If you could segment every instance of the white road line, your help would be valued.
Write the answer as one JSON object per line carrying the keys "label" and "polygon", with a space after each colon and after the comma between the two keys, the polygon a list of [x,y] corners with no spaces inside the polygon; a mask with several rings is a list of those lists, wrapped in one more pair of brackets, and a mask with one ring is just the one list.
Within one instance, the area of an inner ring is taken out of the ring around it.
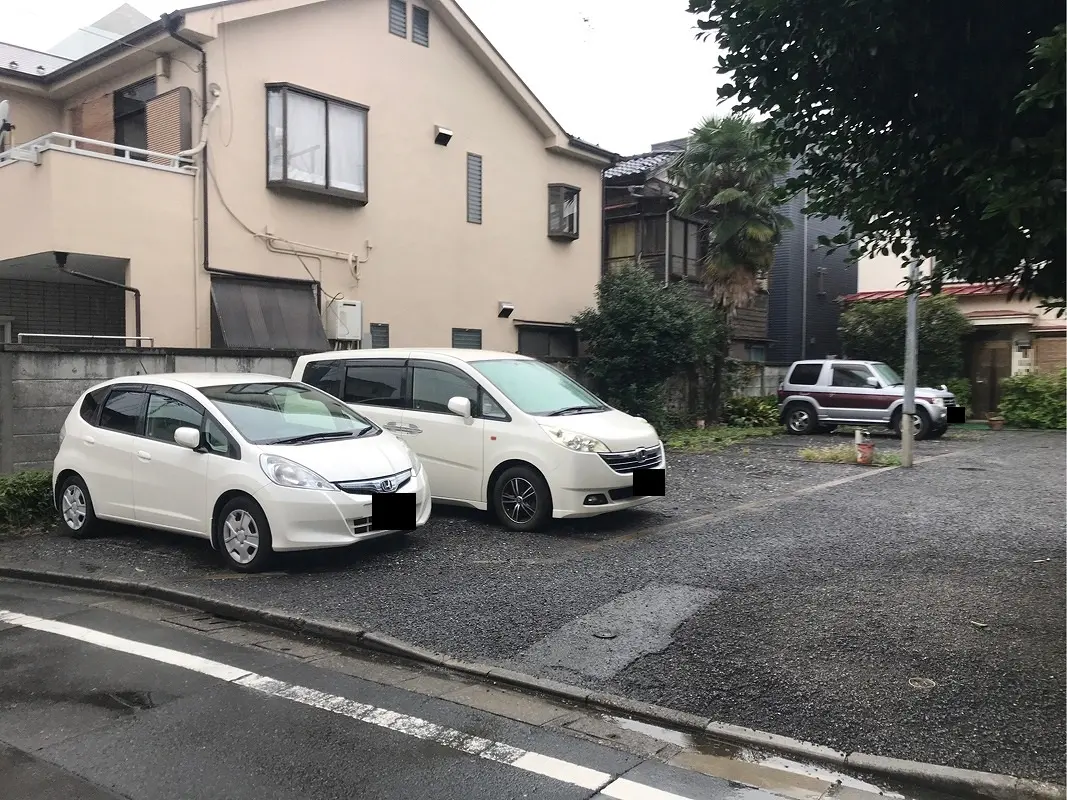
{"label": "white road line", "polygon": [[482,738],[415,717],[283,681],[225,664],[175,650],[148,644],[68,623],[31,616],[0,609],[0,622],[49,633],[167,664],[205,675],[264,694],[344,716],[488,760],[507,765],[621,800],[691,800],[684,796],[664,791],[563,760]]}

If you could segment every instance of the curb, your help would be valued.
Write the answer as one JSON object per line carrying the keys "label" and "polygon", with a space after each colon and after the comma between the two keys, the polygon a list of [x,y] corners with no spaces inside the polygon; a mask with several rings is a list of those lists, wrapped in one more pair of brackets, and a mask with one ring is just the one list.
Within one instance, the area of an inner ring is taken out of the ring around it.
{"label": "curb", "polygon": [[1067,787],[1042,781],[855,752],[847,753],[813,743],[730,724],[620,696],[598,692],[489,665],[462,661],[374,631],[316,618],[303,617],[274,609],[262,609],[132,580],[81,575],[0,565],[0,577],[77,588],[101,590],[118,594],[135,595],[184,606],[236,620],[257,623],[292,632],[309,634],[331,641],[399,657],[513,687],[531,690],[562,700],[686,732],[706,735],[737,744],[765,749],[839,767],[845,767],[909,783],[952,792],[964,792],[993,800],[1067,800]]}

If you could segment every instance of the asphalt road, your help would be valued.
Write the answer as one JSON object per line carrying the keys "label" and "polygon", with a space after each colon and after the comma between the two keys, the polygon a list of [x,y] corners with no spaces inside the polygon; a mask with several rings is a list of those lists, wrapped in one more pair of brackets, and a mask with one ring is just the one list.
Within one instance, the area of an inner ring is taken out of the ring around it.
{"label": "asphalt road", "polygon": [[[348,671],[370,670],[380,680],[402,679],[408,689],[360,678],[328,667],[345,660],[325,649],[242,630],[246,643],[221,641],[218,629],[208,635],[155,619],[145,606],[112,610],[106,597],[0,580],[0,661],[5,676],[0,688],[0,795],[7,800],[200,800],[262,800],[266,798],[403,798],[407,800],[502,800],[532,797],[564,800],[776,800],[774,795],[516,720],[516,716],[564,717],[566,711],[519,698],[492,714],[470,706],[478,689],[419,674],[406,681],[403,670],[369,662]],[[429,687],[438,694],[456,691],[458,703],[423,693]]]}
{"label": "asphalt road", "polygon": [[[796,439],[761,440],[708,455],[670,457],[668,497],[639,512],[558,526],[540,535],[505,535],[476,513],[439,509],[432,523],[409,540],[285,559],[277,573],[245,578],[222,569],[204,543],[148,532],[117,528],[90,542],[40,535],[0,542],[0,560],[6,563],[163,582],[175,587],[364,625],[429,648],[630,696],[844,749],[1063,782],[1065,624],[1064,435],[1006,432],[919,444],[919,456],[942,456],[905,470],[874,473],[850,466],[804,464],[795,459]],[[881,438],[879,448],[898,446]]]}

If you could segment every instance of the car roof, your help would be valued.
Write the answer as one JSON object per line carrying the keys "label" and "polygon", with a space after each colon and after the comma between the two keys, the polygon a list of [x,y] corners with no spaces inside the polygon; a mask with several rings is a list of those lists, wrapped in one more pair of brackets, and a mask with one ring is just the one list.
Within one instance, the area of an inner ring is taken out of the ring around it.
{"label": "car roof", "polygon": [[468,363],[475,361],[509,359],[535,360],[525,355],[500,351],[457,348],[375,348],[366,350],[347,350],[329,351],[301,356],[299,361],[303,362],[324,360],[380,358],[433,358],[445,357]]}
{"label": "car roof", "polygon": [[291,377],[253,373],[196,373],[192,372],[184,373],[172,373],[142,374],[119,377],[101,382],[98,386],[125,383],[131,384],[148,383],[179,389],[188,387],[196,389],[212,386],[228,385],[240,383],[276,382],[291,383]]}

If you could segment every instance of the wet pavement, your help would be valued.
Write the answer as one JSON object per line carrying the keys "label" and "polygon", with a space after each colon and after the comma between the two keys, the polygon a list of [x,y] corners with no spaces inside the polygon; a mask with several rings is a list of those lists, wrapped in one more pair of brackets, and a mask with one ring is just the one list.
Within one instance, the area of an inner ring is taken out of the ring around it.
{"label": "wet pavement", "polygon": [[[756,441],[708,454],[670,457],[668,497],[641,510],[525,535],[505,533],[474,512],[437,508],[432,523],[403,542],[379,542],[346,550],[285,558],[276,573],[245,577],[223,569],[205,542],[119,527],[87,542],[45,535],[0,540],[0,563],[156,582],[188,591],[362,625],[457,657],[494,663],[833,747],[1063,782],[1064,695],[1064,435],[1004,432],[919,443],[918,456],[931,458],[910,471],[801,463],[795,450],[808,442],[790,437]],[[813,437],[815,445],[840,443],[848,437]],[[880,438],[879,449],[900,446]]]}
{"label": "wet pavement", "polygon": [[118,800],[321,798],[504,800],[532,797],[568,800],[803,800],[820,795],[865,800],[906,796],[858,778],[649,726],[471,682],[400,662],[359,656],[306,638],[288,637],[164,604],[113,598],[109,595],[0,580],[0,651],[5,677],[0,693],[0,792],[6,800]]}

